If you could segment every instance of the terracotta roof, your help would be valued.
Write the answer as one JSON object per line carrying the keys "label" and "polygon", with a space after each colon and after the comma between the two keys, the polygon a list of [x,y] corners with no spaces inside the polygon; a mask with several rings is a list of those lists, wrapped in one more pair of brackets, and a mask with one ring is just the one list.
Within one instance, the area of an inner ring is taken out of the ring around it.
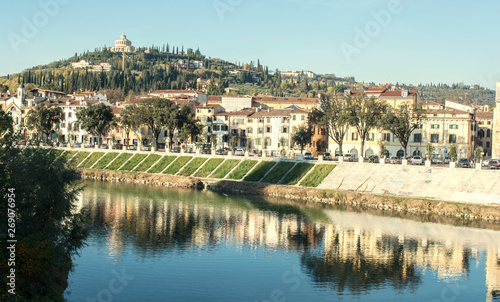
{"label": "terracotta roof", "polygon": [[291,97],[252,97],[252,101],[256,102],[267,103],[317,103],[319,99],[317,98],[311,98]]}
{"label": "terracotta roof", "polygon": [[52,93],[66,95],[66,93],[59,91],[50,90],[46,89],[36,88],[34,89],[32,89],[31,92],[36,91],[42,91]]}
{"label": "terracotta roof", "polygon": [[[380,94],[380,98],[389,97],[402,97],[401,95],[401,91],[386,91]],[[415,90],[412,90],[408,91],[408,97],[412,97],[418,92]]]}
{"label": "terracotta roof", "polygon": [[186,93],[190,93],[205,94],[196,90],[192,90],[188,89],[190,90],[158,90],[150,92],[149,94],[173,94]]}
{"label": "terracotta roof", "polygon": [[284,117],[291,116],[291,114],[302,114],[309,113],[309,111],[308,110],[300,109],[277,109],[273,110],[269,110],[271,111],[265,110],[261,110],[263,111],[256,112],[249,117],[251,118],[272,117]]}
{"label": "terracotta roof", "polygon": [[476,118],[483,119],[493,119],[493,112],[489,112],[477,111],[476,114]]}
{"label": "terracotta roof", "polygon": [[427,100],[426,101],[422,101],[422,104],[425,105],[440,106],[444,106],[444,105],[433,101]]}
{"label": "terracotta roof", "polygon": [[371,93],[376,92],[381,93],[386,91],[386,88],[367,88],[369,89],[365,90],[365,93]]}
{"label": "terracotta roof", "polygon": [[120,115],[120,114],[123,109],[123,108],[115,106],[111,106],[113,116],[114,115]]}
{"label": "terracotta roof", "polygon": [[248,116],[254,113],[259,109],[257,108],[246,108],[237,111],[225,112],[221,112],[214,115],[216,116]]}
{"label": "terracotta roof", "polygon": [[451,108],[446,108],[448,109],[427,109],[423,110],[424,114],[453,114],[457,115],[458,114],[463,114],[468,115],[471,113],[464,111]]}

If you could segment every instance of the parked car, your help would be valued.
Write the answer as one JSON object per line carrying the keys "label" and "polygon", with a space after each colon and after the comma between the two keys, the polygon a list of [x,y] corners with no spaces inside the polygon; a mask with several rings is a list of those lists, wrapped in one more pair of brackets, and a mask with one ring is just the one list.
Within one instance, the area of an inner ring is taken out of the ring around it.
{"label": "parked car", "polygon": [[393,164],[401,164],[402,161],[401,160],[399,157],[391,157],[390,159],[390,163]]}
{"label": "parked car", "polygon": [[423,158],[419,156],[414,156],[413,158],[412,156],[411,163],[414,164],[419,165],[423,164]]}
{"label": "parked car", "polygon": [[463,158],[458,161],[458,167],[466,168],[470,167],[470,163],[468,159],[467,158]]}
{"label": "parked car", "polygon": [[75,143],[74,146],[74,148],[81,148],[81,144],[79,143]]}
{"label": "parked car", "polygon": [[329,152],[324,152],[323,157],[324,160],[331,160],[331,156]]}
{"label": "parked car", "polygon": [[236,149],[234,153],[235,156],[244,156],[245,153],[243,149]]}
{"label": "parked car", "polygon": [[211,149],[209,148],[203,148],[201,151],[202,154],[211,154]]}
{"label": "parked car", "polygon": [[379,163],[379,161],[380,161],[378,156],[374,155],[370,156],[369,155],[368,161],[371,163]]}
{"label": "parked car", "polygon": [[443,159],[439,157],[436,157],[434,158],[430,161],[434,164],[442,164],[444,163]]}
{"label": "parked car", "polygon": [[344,154],[344,161],[351,162],[355,161],[355,156],[352,154]]}
{"label": "parked car", "polygon": [[177,146],[178,147],[173,147],[171,151],[172,152],[176,153],[180,153],[181,149],[181,148]]}
{"label": "parked car", "polygon": [[313,156],[311,152],[305,152],[304,155],[304,159],[309,160],[310,160],[314,157]]}
{"label": "parked car", "polygon": [[126,149],[129,150],[136,150],[137,148],[137,146],[133,145],[128,145]]}
{"label": "parked car", "polygon": [[143,146],[142,149],[142,151],[150,151],[151,149],[151,147],[149,146]]}
{"label": "parked car", "polygon": [[216,155],[227,155],[228,153],[229,152],[225,149],[219,149],[217,150],[216,151]]}
{"label": "parked car", "polygon": [[444,159],[444,163],[447,164],[449,164],[451,162],[451,158],[449,157],[445,157]]}
{"label": "parked car", "polygon": [[498,160],[495,160],[493,159],[488,161],[488,168],[492,169],[496,169],[500,168],[500,164]]}

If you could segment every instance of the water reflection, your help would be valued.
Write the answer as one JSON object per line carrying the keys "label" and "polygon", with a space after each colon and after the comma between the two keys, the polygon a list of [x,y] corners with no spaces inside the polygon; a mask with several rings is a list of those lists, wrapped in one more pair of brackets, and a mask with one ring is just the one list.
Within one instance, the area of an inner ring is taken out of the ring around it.
{"label": "water reflection", "polygon": [[210,192],[193,193],[155,188],[91,183],[82,194],[82,206],[88,209],[90,222],[93,228],[93,236],[100,242],[107,242],[109,259],[119,259],[125,245],[133,245],[136,253],[144,257],[156,257],[163,254],[199,251],[210,252],[216,251],[221,245],[231,245],[236,248],[277,250],[300,254],[300,265],[317,288],[328,288],[338,293],[347,292],[353,295],[360,295],[368,291],[391,287],[397,292],[416,292],[424,282],[426,272],[434,274],[438,280],[448,281],[468,278],[471,260],[480,258],[481,253],[485,253],[486,301],[500,301],[500,247],[498,231],[475,229],[420,222],[396,218],[379,217],[372,215],[314,208],[278,202],[271,203],[239,197],[223,197]]}

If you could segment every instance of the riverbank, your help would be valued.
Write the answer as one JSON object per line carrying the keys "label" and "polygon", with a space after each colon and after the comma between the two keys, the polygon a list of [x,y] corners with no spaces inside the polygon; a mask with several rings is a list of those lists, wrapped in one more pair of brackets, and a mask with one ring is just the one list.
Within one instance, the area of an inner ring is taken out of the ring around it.
{"label": "riverbank", "polygon": [[251,195],[288,199],[302,202],[332,205],[344,205],[350,208],[369,209],[382,213],[406,213],[447,217],[473,221],[485,221],[495,223],[500,223],[500,207],[466,203],[462,203],[421,198],[395,196],[387,194],[382,195],[344,190],[335,190],[284,185],[274,185],[263,183],[211,179],[186,176],[163,175],[142,173],[90,170],[81,170],[82,179],[113,182],[119,182],[194,189],[200,190],[207,189],[220,193]]}

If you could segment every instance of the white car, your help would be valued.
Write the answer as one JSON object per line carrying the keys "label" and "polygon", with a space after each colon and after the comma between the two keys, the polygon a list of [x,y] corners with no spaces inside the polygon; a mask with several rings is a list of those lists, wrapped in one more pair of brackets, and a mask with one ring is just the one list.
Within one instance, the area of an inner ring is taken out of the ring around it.
{"label": "white car", "polygon": [[311,152],[305,152],[304,155],[304,159],[309,160],[310,160],[314,157],[313,156]]}
{"label": "white car", "polygon": [[235,156],[244,156],[245,153],[244,150],[240,149],[236,149],[234,153]]}
{"label": "white car", "polygon": [[418,156],[414,156],[411,160],[412,164],[416,164],[420,165],[423,164],[423,160],[422,157]]}

